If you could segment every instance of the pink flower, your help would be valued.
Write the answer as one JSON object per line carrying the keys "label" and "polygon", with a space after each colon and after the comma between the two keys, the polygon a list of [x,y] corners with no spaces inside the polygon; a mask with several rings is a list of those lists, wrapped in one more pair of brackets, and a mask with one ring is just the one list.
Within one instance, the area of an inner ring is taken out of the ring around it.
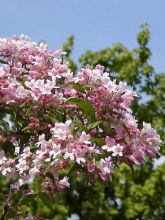
{"label": "pink flower", "polygon": [[79,164],[81,163],[85,163],[86,162],[85,155],[85,151],[79,148],[78,147],[75,151],[76,162]]}
{"label": "pink flower", "polygon": [[142,164],[145,160],[145,155],[143,150],[139,149],[140,150],[137,150],[131,155],[129,157],[134,163],[138,165]]}
{"label": "pink flower", "polygon": [[77,93],[78,92],[74,89],[68,88],[66,88],[64,92],[64,93],[66,96],[70,96],[74,97]]}
{"label": "pink flower", "polygon": [[131,90],[127,90],[121,97],[123,100],[122,106],[127,109],[133,101],[135,96],[137,96],[136,92],[135,92]]}
{"label": "pink flower", "polygon": [[105,141],[106,145],[104,145],[103,144],[102,149],[107,151],[110,152],[111,151],[111,147],[114,146],[115,142],[116,141],[112,138],[108,136],[106,136]]}
{"label": "pink flower", "polygon": [[2,165],[6,160],[7,162],[7,158],[5,156],[4,150],[1,150],[0,153],[0,165]]}
{"label": "pink flower", "polygon": [[115,142],[114,138],[112,138],[108,136],[106,136],[105,142],[107,146],[112,147],[115,143]]}
{"label": "pink flower", "polygon": [[54,129],[53,127],[51,130],[54,138],[56,138],[57,140],[61,140],[72,139],[73,137],[71,133],[70,127],[68,123],[72,123],[69,121],[68,121],[66,122],[64,123],[66,124],[62,123],[55,123]]}
{"label": "pink flower", "polygon": [[22,155],[21,153],[21,158],[23,159],[27,159],[26,158],[31,156],[32,154],[30,150],[30,147],[25,147],[27,148],[24,148]]}
{"label": "pink flower", "polygon": [[85,134],[87,133],[83,131],[80,136],[79,141],[78,139],[78,143],[90,144],[92,142],[89,141],[90,137],[90,135],[89,134]]}
{"label": "pink flower", "polygon": [[119,138],[123,138],[125,134],[125,130],[121,124],[119,124],[115,126],[115,129]]}
{"label": "pink flower", "polygon": [[88,173],[89,171],[90,173],[94,171],[96,167],[97,166],[93,163],[90,162],[88,163],[87,164]]}
{"label": "pink flower", "polygon": [[59,144],[53,144],[50,151],[49,152],[49,156],[53,158],[53,159],[57,157],[57,156],[61,154],[61,145]]}
{"label": "pink flower", "polygon": [[110,152],[114,152],[112,154],[112,156],[123,156],[123,151],[124,147],[122,145],[118,144],[113,146],[109,149]]}
{"label": "pink flower", "polygon": [[17,163],[16,167],[20,174],[22,174],[26,169],[27,171],[28,167],[26,162],[27,161],[23,159],[19,159],[18,164]]}
{"label": "pink flower", "polygon": [[98,167],[99,167],[100,171],[100,174],[99,172],[101,179],[106,180],[108,176],[109,177],[112,173],[112,166],[111,157],[107,157],[109,158],[102,159],[101,158],[100,163]]}
{"label": "pink flower", "polygon": [[29,215],[27,217],[26,216],[24,220],[34,220],[33,216]]}
{"label": "pink flower", "polygon": [[67,152],[65,153],[63,157],[65,160],[68,159],[72,160],[72,162],[75,158],[75,155],[72,149],[67,149]]}
{"label": "pink flower", "polygon": [[60,191],[65,188],[70,186],[70,183],[68,181],[68,177],[64,177],[64,178],[56,182],[56,186],[59,191]]}

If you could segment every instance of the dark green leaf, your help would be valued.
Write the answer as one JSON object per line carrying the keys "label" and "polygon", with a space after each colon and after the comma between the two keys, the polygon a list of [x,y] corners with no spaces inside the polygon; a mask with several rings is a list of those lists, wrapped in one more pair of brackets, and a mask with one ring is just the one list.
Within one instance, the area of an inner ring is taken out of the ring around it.
{"label": "dark green leaf", "polygon": [[20,202],[22,204],[26,204],[30,202],[33,202],[35,199],[37,195],[38,197],[38,194],[30,194],[28,195],[24,195]]}
{"label": "dark green leaf", "polygon": [[87,127],[88,130],[91,130],[97,127],[101,122],[102,121],[97,121],[93,123],[90,123]]}
{"label": "dark green leaf", "polygon": [[50,198],[47,193],[43,192],[42,192],[38,194],[40,195],[39,196],[44,204],[45,205],[51,209],[52,209],[52,202]]}
{"label": "dark green leaf", "polygon": [[89,101],[83,100],[79,98],[69,98],[67,101],[67,102],[75,104],[83,111],[87,118],[94,120],[95,118],[95,110],[94,108]]}
{"label": "dark green leaf", "polygon": [[99,145],[100,146],[104,145],[105,143],[105,142],[104,138],[98,137],[93,137],[91,138],[92,142],[93,142]]}
{"label": "dark green leaf", "polygon": [[84,86],[79,83],[73,83],[73,85],[74,89],[75,89],[80,92],[83,93],[85,93],[85,89]]}

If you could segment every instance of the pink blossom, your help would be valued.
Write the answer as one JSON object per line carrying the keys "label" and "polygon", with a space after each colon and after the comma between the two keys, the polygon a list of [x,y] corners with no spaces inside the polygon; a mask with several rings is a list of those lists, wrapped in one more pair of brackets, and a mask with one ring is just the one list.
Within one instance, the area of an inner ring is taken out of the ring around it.
{"label": "pink blossom", "polygon": [[115,129],[119,138],[123,138],[126,132],[122,125],[120,124],[119,124],[115,126]]}
{"label": "pink blossom", "polygon": [[89,141],[90,137],[90,135],[85,133],[86,132],[82,132],[78,141],[78,143],[90,144],[92,142]]}
{"label": "pink blossom", "polygon": [[107,151],[112,152],[113,152],[112,155],[113,156],[123,156],[123,152],[122,152],[124,148],[122,145],[118,144],[113,146]]}
{"label": "pink blossom", "polygon": [[27,161],[23,159],[19,159],[18,164],[17,163],[16,167],[20,174],[22,174],[26,169],[27,171],[28,167],[26,162]]}
{"label": "pink blossom", "polygon": [[[25,35],[22,35],[9,38],[0,38],[0,57],[3,61],[0,67],[0,103],[4,112],[11,112],[13,118],[17,117],[21,119],[20,125],[16,126],[17,131],[11,137],[6,131],[0,138],[2,143],[9,140],[12,143],[15,150],[15,156],[10,153],[8,149],[0,150],[0,171],[2,175],[17,179],[20,187],[22,184],[32,182],[38,176],[43,179],[42,187],[46,190],[54,191],[59,191],[69,186],[68,177],[58,180],[61,175],[76,163],[78,165],[77,172],[83,169],[84,173],[94,182],[100,177],[103,181],[110,179],[113,172],[113,163],[117,161],[140,165],[145,162],[147,157],[154,158],[159,152],[160,138],[155,129],[152,128],[150,124],[144,123],[142,129],[138,128],[138,122],[133,115],[130,107],[134,99],[137,95],[134,91],[128,88],[126,82],[119,82],[109,77],[109,73],[104,72],[104,66],[98,65],[94,68],[88,65],[80,70],[76,75],[69,70],[68,63],[65,59],[61,59],[65,52],[61,49],[55,51],[49,50],[45,43],[38,44]],[[27,140],[22,144],[22,135],[27,134]],[[54,183],[47,173],[54,175],[53,176]],[[94,125],[91,131],[91,124]],[[74,103],[73,99],[78,100]]]}
{"label": "pink blossom", "polygon": [[68,149],[66,153],[64,154],[63,158],[65,159],[69,159],[73,161],[75,159],[75,155],[73,151],[73,149]]}
{"label": "pink blossom", "polygon": [[93,163],[89,162],[87,165],[88,172],[90,172],[90,173],[94,171],[96,167],[97,166]]}
{"label": "pink blossom", "polygon": [[51,129],[54,139],[55,138],[58,140],[66,140],[67,138],[69,139],[73,137],[71,133],[71,131],[69,126],[68,124],[68,120],[65,124],[63,123],[56,123],[54,127],[54,128]]}
{"label": "pink blossom", "polygon": [[33,216],[29,215],[26,217],[25,216],[25,220],[34,220]]}
{"label": "pink blossom", "polygon": [[53,158],[55,158],[59,155],[61,154],[61,148],[60,144],[53,144],[51,150],[49,152],[49,156]]}
{"label": "pink blossom", "polygon": [[112,166],[111,157],[107,157],[109,158],[102,159],[101,158],[100,163],[98,167],[99,167],[100,171],[100,173],[99,173],[102,180],[106,180],[107,178],[107,177],[111,176],[112,172]]}
{"label": "pink blossom", "polygon": [[68,181],[68,177],[64,177],[64,178],[56,182],[56,187],[57,185],[58,190],[61,190],[65,188],[70,186],[69,182]]}

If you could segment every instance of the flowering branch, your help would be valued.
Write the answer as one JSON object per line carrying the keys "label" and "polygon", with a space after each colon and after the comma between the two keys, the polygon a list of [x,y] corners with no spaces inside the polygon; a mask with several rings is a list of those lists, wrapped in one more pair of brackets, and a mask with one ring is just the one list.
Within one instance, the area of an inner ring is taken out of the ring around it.
{"label": "flowering branch", "polygon": [[[41,192],[47,191],[57,193],[70,185],[68,177],[63,174],[73,165],[79,173],[83,170],[93,184],[99,179],[105,181],[112,177],[113,171],[113,167],[122,163],[126,163],[132,167],[134,164],[139,165],[144,163],[147,156],[153,158],[159,153],[160,138],[150,124],[144,123],[140,130],[137,121],[133,115],[130,107],[134,99],[138,95],[132,90],[128,89],[127,84],[123,82],[116,83],[116,80],[111,80],[108,73],[104,72],[104,66],[98,65],[94,68],[87,66],[79,71],[75,76],[68,67],[68,63],[62,58],[65,53],[61,50],[53,51],[47,49],[47,45],[43,43],[38,44],[32,41],[26,36],[22,35],[19,37],[14,36],[8,39],[4,38],[0,40],[0,83],[0,104],[3,108],[4,112],[10,114],[10,121],[13,123],[11,127],[4,120],[1,127],[3,131],[0,137],[1,144],[0,157],[0,171],[4,176],[12,178],[15,182],[14,187],[18,190],[26,183],[32,182],[39,178],[43,179],[40,188]],[[4,219],[9,207],[5,205],[4,213],[0,219]]]}

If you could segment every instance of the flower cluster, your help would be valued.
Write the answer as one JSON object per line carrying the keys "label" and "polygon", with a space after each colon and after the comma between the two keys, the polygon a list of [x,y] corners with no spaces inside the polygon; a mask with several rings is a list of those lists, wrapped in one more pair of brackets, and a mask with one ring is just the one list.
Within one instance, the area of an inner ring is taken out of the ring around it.
{"label": "flower cluster", "polygon": [[[32,41],[26,36],[22,35],[19,37],[14,36],[8,39],[4,38],[0,40],[0,108],[11,116],[12,122],[16,124],[6,135],[4,131],[1,135],[0,168],[2,175],[13,177],[20,186],[24,183],[33,181],[33,179],[39,177],[43,178],[42,186],[42,190],[50,190],[59,191],[70,185],[68,177],[62,174],[64,170],[68,172],[68,176],[72,167],[75,166],[78,173],[83,172],[88,176],[91,182],[95,182],[98,178],[104,181],[111,178],[114,166],[123,162],[131,165],[135,164],[139,165],[145,162],[146,156],[153,158],[158,154],[160,139],[156,132],[150,124],[144,123],[142,128],[140,129],[132,113],[130,106],[134,99],[136,93],[127,87],[125,82],[118,83],[110,78],[108,73],[104,72],[104,66],[98,65],[94,68],[87,66],[83,68],[75,75],[70,70],[67,63],[62,57],[66,54],[61,50],[53,51],[48,49],[46,44],[42,43],[38,44]],[[14,151],[6,149],[6,140],[12,144]],[[27,136],[28,138],[22,139]]]}

